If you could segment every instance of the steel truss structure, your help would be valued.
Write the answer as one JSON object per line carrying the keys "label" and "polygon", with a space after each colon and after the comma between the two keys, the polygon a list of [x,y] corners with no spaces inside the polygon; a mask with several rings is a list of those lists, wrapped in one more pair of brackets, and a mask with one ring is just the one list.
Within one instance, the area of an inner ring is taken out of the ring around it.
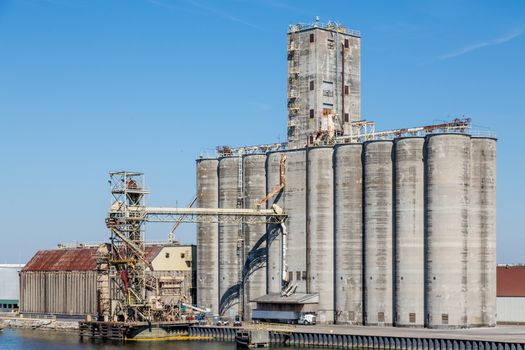
{"label": "steel truss structure", "polygon": [[100,312],[109,319],[121,321],[172,321],[181,303],[186,303],[185,295],[167,298],[163,292],[163,284],[169,289],[174,287],[150,274],[146,274],[146,270],[154,271],[146,257],[144,223],[149,222],[223,223],[282,224],[287,216],[278,206],[274,205],[272,209],[216,208],[200,208],[150,207],[146,206],[146,196],[150,193],[145,187],[144,173],[122,171],[109,173],[109,180],[112,202],[105,225],[111,230],[110,246],[103,264],[105,270],[100,273],[108,276],[108,300],[99,303],[108,306]]}

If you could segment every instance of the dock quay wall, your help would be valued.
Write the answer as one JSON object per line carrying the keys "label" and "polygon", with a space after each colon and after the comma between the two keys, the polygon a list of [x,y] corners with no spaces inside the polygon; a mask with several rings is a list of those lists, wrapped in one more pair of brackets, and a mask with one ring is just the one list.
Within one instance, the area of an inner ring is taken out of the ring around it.
{"label": "dock quay wall", "polygon": [[[444,333],[420,332],[409,332],[405,335],[402,329],[398,335],[383,334],[379,331],[374,335],[363,330],[362,335],[358,334],[360,328],[355,328],[353,334],[345,334],[334,331],[322,331],[312,326],[310,331],[302,329],[290,331],[276,329],[270,331],[270,344],[286,344],[296,347],[320,347],[344,349],[416,350],[525,350],[525,339],[518,341],[514,339],[506,341],[497,336],[492,341],[487,334],[477,338],[471,334],[455,334],[451,332],[447,337]],[[190,326],[189,335],[209,338],[215,341],[235,341],[236,332],[242,328],[234,327]]]}

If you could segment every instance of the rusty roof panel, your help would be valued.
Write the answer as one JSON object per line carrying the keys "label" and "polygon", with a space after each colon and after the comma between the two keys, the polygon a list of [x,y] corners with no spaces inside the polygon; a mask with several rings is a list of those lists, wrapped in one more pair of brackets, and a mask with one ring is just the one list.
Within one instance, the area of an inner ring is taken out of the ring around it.
{"label": "rusty roof panel", "polygon": [[525,266],[497,266],[497,297],[525,297]]}
{"label": "rusty roof panel", "polygon": [[[22,271],[26,272],[33,271],[92,271],[96,270],[96,260],[95,256],[97,249],[96,247],[84,247],[80,248],[68,248],[48,250],[39,250],[26,265]],[[160,245],[149,245],[145,247],[146,253],[146,260],[150,262],[159,254],[163,247]]]}
{"label": "rusty roof panel", "polygon": [[38,251],[26,265],[22,271],[26,272],[29,271],[89,271],[96,270],[96,261],[94,256],[96,252],[97,248],[90,247],[88,248],[78,248],[64,249],[44,250]]}

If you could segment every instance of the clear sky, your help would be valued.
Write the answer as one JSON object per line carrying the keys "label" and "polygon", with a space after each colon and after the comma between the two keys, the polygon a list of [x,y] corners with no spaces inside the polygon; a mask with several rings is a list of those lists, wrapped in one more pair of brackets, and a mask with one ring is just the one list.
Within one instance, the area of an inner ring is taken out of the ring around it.
{"label": "clear sky", "polygon": [[[50,248],[61,242],[99,242],[108,239],[104,219],[109,202],[108,171],[125,169],[145,172],[152,193],[148,203],[158,205],[185,205],[195,193],[195,157],[217,145],[241,145],[285,141],[286,130],[286,33],[289,23],[310,22],[318,15],[323,22],[331,19],[362,32],[362,114],[365,119],[376,121],[379,130],[433,123],[464,115],[471,117],[475,125],[489,128],[498,135],[498,262],[525,262],[524,188],[525,158],[525,1],[494,1],[457,0],[412,1],[158,0],[0,0],[0,174],[2,199],[0,203],[1,263],[25,262],[38,248]],[[165,240],[169,225],[148,225],[149,238]],[[186,224],[177,235],[181,242],[194,242],[194,226]]]}

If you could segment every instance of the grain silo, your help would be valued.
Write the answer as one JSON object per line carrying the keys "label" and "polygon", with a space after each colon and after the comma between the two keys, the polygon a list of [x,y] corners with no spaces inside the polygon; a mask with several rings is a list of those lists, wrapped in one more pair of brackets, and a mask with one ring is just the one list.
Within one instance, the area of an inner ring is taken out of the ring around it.
{"label": "grain silo", "polygon": [[426,183],[425,187],[426,209],[425,215],[426,239],[426,280],[425,284],[426,302],[426,325],[431,328],[467,327],[467,272],[468,248],[467,244],[469,211],[468,202],[470,174],[470,136],[463,134],[435,134],[427,136],[426,143]]}
{"label": "grain silo", "polygon": [[424,138],[419,137],[396,138],[394,146],[394,252],[395,259],[394,284],[394,322],[396,326],[415,326],[422,327],[424,323],[424,163],[423,158]]}
{"label": "grain silo", "polygon": [[[218,285],[219,283],[218,278],[219,274],[218,269],[218,227],[217,223],[201,223],[197,223],[197,264],[198,268],[197,283],[198,292],[197,295],[197,304],[201,307],[209,308],[214,314],[218,314],[218,300],[219,292]],[[198,159],[197,164],[197,206],[203,208],[218,208],[218,159]]]}
{"label": "grain silo", "polygon": [[[219,230],[219,311],[221,315],[232,316],[239,314],[240,272],[240,225],[235,223],[219,223]],[[219,208],[236,208],[240,206],[240,192],[239,175],[240,157],[223,157],[219,159],[219,184],[218,188]]]}
{"label": "grain silo", "polygon": [[393,296],[392,283],[393,266],[392,240],[392,141],[386,140],[379,140],[364,143],[364,150],[364,271],[365,287],[364,299],[365,306],[365,325],[392,325]]}
{"label": "grain silo", "polygon": [[[282,286],[282,231],[280,226],[272,223],[267,225],[267,293],[280,293]],[[268,154],[266,162],[266,187],[267,193],[269,193],[280,184],[280,160],[284,152],[273,152]],[[268,208],[275,204],[283,208],[283,194],[281,190],[275,197],[269,199],[267,203]]]}
{"label": "grain silo", "polygon": [[306,249],[307,244],[306,227],[306,196],[307,192],[306,175],[306,152],[303,148],[286,152],[285,171],[285,176],[286,184],[283,191],[284,207],[289,216],[286,223],[287,229],[286,260],[285,262],[288,274],[288,280],[292,283],[297,286],[297,292],[303,293],[307,293],[307,273],[306,268],[307,264]]}
{"label": "grain silo", "polygon": [[267,167],[267,192],[270,193],[280,186],[280,174],[281,164],[284,164],[284,170],[285,186],[276,196],[269,199],[268,207],[275,203],[283,208],[289,216],[286,222],[286,242],[282,241],[282,231],[280,226],[270,225],[268,230],[269,238],[272,242],[268,251],[268,292],[277,293],[281,292],[283,276],[289,282],[297,286],[296,291],[302,293],[306,293],[306,184],[306,152],[303,148],[295,150],[272,152],[268,154]]}
{"label": "grain silo", "polygon": [[481,264],[480,286],[477,286],[475,290],[479,290],[480,294],[481,318],[480,326],[496,326],[496,320],[496,210],[496,139],[485,137],[473,137],[471,148],[471,180],[470,203],[471,208],[470,223],[470,231],[476,234],[479,231]]}
{"label": "grain silo", "polygon": [[335,286],[335,317],[336,323],[358,325],[362,324],[363,312],[363,299],[362,252],[363,248],[362,203],[362,144],[337,145],[334,150],[334,222]]}
{"label": "grain silo", "polygon": [[[255,303],[250,303],[250,301],[266,294],[266,224],[249,224],[243,223],[243,235],[245,242],[244,262],[242,267],[242,271],[244,287],[244,319],[251,319],[251,310],[255,307]],[[252,154],[243,157],[243,190],[244,194],[243,199],[245,208],[255,208],[257,204],[266,194],[266,173],[265,169],[266,155],[262,154]]]}
{"label": "grain silo", "polygon": [[334,246],[333,211],[333,168],[332,164],[333,152],[333,147],[318,147],[308,149],[307,154],[307,248],[308,293],[319,294],[319,303],[317,313],[320,323],[331,323],[334,319]]}

